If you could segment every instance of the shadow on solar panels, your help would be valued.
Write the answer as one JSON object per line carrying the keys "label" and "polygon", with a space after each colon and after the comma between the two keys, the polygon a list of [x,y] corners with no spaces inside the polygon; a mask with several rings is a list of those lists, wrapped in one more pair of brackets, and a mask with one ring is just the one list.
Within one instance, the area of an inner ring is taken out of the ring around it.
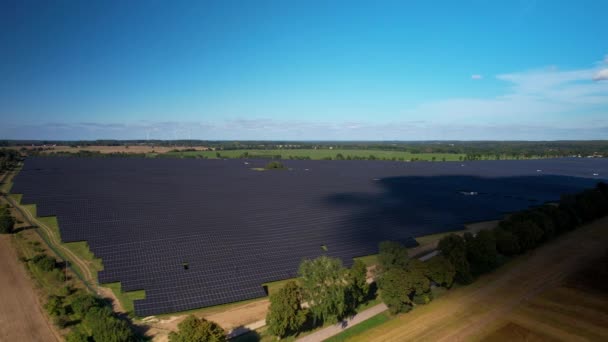
{"label": "shadow on solar panels", "polygon": [[388,240],[401,241],[408,244],[408,238],[422,236],[447,231],[463,229],[465,224],[497,219],[508,213],[558,200],[562,194],[575,193],[581,189],[594,186],[596,181],[591,179],[565,176],[540,175],[494,178],[486,178],[471,176],[443,176],[421,177],[417,176],[385,178],[374,181],[378,188],[378,193],[338,193],[326,198],[329,205],[338,207],[351,206],[356,208],[351,216],[350,221],[356,236],[350,237],[363,241],[375,241]]}

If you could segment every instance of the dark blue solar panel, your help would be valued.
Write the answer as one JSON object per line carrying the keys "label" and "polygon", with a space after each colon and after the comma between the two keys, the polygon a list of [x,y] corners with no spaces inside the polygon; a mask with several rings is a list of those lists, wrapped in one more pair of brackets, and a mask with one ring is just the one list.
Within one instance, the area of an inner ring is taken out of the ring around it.
{"label": "dark blue solar panel", "polygon": [[[252,171],[251,167],[262,167],[266,161],[173,159],[89,158],[29,158],[16,180],[12,192],[24,194],[22,203],[36,203],[39,216],[57,215],[64,242],[87,240],[95,256],[103,259],[104,269],[99,275],[100,282],[121,282],[124,290],[146,290],[146,299],[135,301],[135,312],[141,316],[185,310],[264,296],[263,283],[295,276],[300,260],[325,254],[341,258],[347,266],[352,264],[352,257],[375,254],[381,240],[396,240],[410,246],[415,245],[414,237],[462,228],[465,223],[501,218],[505,213],[556,200],[564,193],[573,193],[592,186],[608,174],[608,160],[567,158],[551,160],[453,162],[321,161],[284,161],[289,171]],[[184,271],[183,262],[188,262],[189,269]],[[327,253],[320,248],[327,245]]]}

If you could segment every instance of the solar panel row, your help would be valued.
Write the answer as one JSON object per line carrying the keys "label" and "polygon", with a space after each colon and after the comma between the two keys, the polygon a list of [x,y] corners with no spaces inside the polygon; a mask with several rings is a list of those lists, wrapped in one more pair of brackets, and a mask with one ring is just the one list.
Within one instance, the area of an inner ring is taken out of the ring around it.
{"label": "solar panel row", "polygon": [[136,314],[142,316],[186,310],[265,296],[262,284],[295,276],[300,260],[325,254],[340,258],[348,267],[354,257],[377,253],[377,244],[383,240],[394,240],[415,246],[414,237],[462,228],[465,223],[499,218],[505,213],[557,199],[564,193],[573,193],[592,186],[608,172],[607,160],[576,159],[419,163],[368,161],[285,161],[290,170],[258,172],[250,169],[263,166],[264,160],[220,160],[104,158],[29,158],[15,181],[13,192],[23,194],[23,203],[36,203],[39,216],[57,215],[63,241],[88,241],[93,253],[103,259],[104,269],[99,275],[100,283],[121,281],[124,291],[146,290],[146,298],[135,302]]}

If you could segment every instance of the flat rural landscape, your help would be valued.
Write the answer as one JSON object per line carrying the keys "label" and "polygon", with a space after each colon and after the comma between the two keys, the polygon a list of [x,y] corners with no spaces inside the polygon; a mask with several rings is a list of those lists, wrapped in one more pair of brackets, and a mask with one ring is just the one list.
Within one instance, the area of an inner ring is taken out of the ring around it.
{"label": "flat rural landscape", "polygon": [[0,342],[249,342],[440,341],[608,341],[608,43],[598,38],[606,36],[607,1],[370,1],[279,1],[28,0],[0,2],[0,279]]}

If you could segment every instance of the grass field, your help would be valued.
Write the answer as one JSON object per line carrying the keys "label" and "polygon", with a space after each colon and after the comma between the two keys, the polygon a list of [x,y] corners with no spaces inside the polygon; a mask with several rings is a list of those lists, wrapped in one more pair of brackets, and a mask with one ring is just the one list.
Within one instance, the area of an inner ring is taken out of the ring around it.
{"label": "grass field", "polygon": [[111,289],[117,298],[120,302],[124,310],[130,315],[134,315],[134,305],[133,301],[140,299],[145,299],[145,291],[139,291],[123,292],[121,288],[121,283],[119,282],[113,283],[103,284],[103,288],[104,287]]}
{"label": "grass field", "polygon": [[291,159],[288,157],[309,157],[314,160],[329,158],[335,159],[336,155],[341,154],[345,159],[347,156],[354,157],[367,158],[372,155],[379,159],[391,159],[407,161],[414,159],[431,161],[432,160],[441,161],[445,159],[447,161],[457,161],[464,158],[465,154],[430,153],[423,153],[415,154],[407,152],[397,151],[365,150],[355,150],[337,149],[333,150],[325,149],[276,149],[272,150],[233,150],[211,151],[199,151],[169,152],[162,154],[162,156],[183,157],[189,158],[196,157],[216,158],[219,152],[222,158],[237,158],[247,152],[250,157],[259,158],[265,157],[270,158],[273,156],[280,155],[282,159]]}
{"label": "grass field", "polygon": [[343,332],[328,339],[324,342],[340,342],[345,341],[349,338],[358,334],[360,334],[389,320],[390,318],[388,313],[384,312],[364,321],[357,325],[344,331]]}

